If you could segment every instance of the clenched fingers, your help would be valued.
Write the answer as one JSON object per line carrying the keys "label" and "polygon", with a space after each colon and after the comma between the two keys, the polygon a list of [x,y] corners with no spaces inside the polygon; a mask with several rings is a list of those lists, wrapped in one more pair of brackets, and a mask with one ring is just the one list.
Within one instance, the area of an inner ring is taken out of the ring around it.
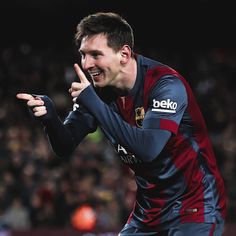
{"label": "clenched fingers", "polygon": [[37,97],[35,98],[34,98],[30,100],[28,100],[27,105],[30,107],[39,106],[43,106],[44,105],[44,101],[41,99]]}
{"label": "clenched fingers", "polygon": [[80,94],[87,86],[84,86],[84,84],[76,82],[73,82],[70,89],[69,90],[70,93],[73,98],[75,98],[79,96]]}
{"label": "clenched fingers", "polygon": [[46,107],[44,106],[37,106],[32,109],[35,116],[37,117],[45,115],[47,112]]}

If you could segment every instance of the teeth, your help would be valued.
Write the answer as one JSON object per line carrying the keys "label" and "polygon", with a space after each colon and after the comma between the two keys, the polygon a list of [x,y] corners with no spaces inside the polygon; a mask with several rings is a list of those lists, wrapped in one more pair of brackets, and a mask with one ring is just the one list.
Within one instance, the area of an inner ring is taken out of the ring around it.
{"label": "teeth", "polygon": [[90,71],[90,75],[93,76],[97,76],[102,72],[95,72],[91,73]]}

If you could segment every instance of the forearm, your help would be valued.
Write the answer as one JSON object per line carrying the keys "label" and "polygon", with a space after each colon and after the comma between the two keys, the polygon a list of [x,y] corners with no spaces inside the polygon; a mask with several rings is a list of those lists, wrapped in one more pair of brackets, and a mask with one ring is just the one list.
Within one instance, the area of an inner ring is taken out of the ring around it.
{"label": "forearm", "polygon": [[63,123],[58,116],[54,105],[52,101],[46,96],[41,96],[41,98],[44,102],[47,108],[47,112],[45,115],[38,118],[42,123],[52,149],[57,156],[62,157],[67,157],[71,155],[77,146],[87,134],[95,129],[95,123],[94,118],[89,115],[85,110],[81,108],[75,110],[77,111],[70,112]]}
{"label": "forearm", "polygon": [[76,146],[75,140],[74,140],[72,135],[68,128],[66,127],[58,117],[54,117],[54,119],[48,120],[45,122],[43,122],[45,132],[48,138],[49,143],[51,147],[55,154],[59,157],[66,157],[70,156],[73,152]]}
{"label": "forearm", "polygon": [[77,99],[86,107],[93,116],[95,116],[101,126],[105,128],[110,135],[119,143],[128,149],[137,156],[144,161],[151,161],[159,155],[169,138],[171,134],[170,132],[163,130],[158,130],[146,128],[139,128],[132,126],[126,122],[116,113],[110,109],[110,107],[103,102],[101,100],[96,94],[93,90],[91,86],[90,86],[84,90]]}
{"label": "forearm", "polygon": [[83,108],[81,107],[76,110],[69,113],[64,122],[62,123],[58,116],[54,116],[53,119],[48,120],[45,122],[43,122],[45,126],[45,131],[48,137],[50,143],[53,150],[58,156],[62,157],[66,157],[71,155],[75,149],[85,137],[88,134],[93,132],[97,129],[97,125],[96,121],[93,116],[92,116]]}

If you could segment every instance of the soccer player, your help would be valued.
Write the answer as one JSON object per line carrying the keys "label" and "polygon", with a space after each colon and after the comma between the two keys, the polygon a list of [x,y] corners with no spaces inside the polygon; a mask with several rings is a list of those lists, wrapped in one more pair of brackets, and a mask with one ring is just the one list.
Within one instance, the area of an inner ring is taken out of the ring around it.
{"label": "soccer player", "polygon": [[123,236],[134,235],[179,236],[197,236],[222,235],[223,231],[226,212],[226,200],[224,183],[219,171],[203,117],[188,83],[177,71],[164,64],[133,52],[134,44],[133,30],[127,21],[118,14],[109,12],[99,12],[87,16],[78,24],[75,39],[81,55],[81,67],[76,63],[74,68],[79,80],[72,83],[69,91],[75,104],[74,108],[62,123],[58,117],[52,100],[46,96],[34,96],[30,94],[22,93],[17,94],[17,98],[26,100],[34,115],[40,119],[44,125],[51,145],[56,155],[61,157],[70,155],[85,136],[100,127],[104,134],[117,151],[122,162],[134,171],[137,185],[136,202],[127,222],[119,235]]}

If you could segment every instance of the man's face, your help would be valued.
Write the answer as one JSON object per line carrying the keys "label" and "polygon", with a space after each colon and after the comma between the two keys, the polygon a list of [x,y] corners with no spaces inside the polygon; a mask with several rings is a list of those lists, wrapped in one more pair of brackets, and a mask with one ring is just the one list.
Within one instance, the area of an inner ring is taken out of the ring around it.
{"label": "man's face", "polygon": [[79,50],[81,54],[81,62],[82,68],[90,74],[94,84],[97,87],[114,86],[117,82],[118,77],[121,66],[120,59],[121,61],[121,55],[120,51],[116,52],[111,48],[107,44],[107,40],[106,36],[102,34],[97,35],[83,38]]}

